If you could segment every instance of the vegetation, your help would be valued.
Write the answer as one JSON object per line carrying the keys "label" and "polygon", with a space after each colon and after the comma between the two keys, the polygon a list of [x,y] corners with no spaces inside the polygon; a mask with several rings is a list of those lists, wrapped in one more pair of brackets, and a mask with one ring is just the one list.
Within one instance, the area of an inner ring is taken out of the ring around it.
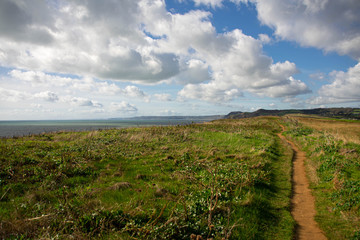
{"label": "vegetation", "polygon": [[276,110],[270,110],[260,109],[254,112],[232,112],[225,116],[225,118],[232,119],[250,118],[254,117],[263,116],[283,116],[291,114],[303,114],[309,116],[315,116],[328,117],[342,119],[355,119],[360,120],[360,108],[318,108],[316,109],[298,109]]}
{"label": "vegetation", "polygon": [[[11,239],[38,239],[42,238],[63,239],[73,238],[78,239],[92,238],[107,239],[292,239],[294,222],[290,214],[291,178],[291,153],[275,134],[281,130],[276,119],[271,117],[239,120],[220,120],[205,124],[194,124],[183,126],[153,127],[105,130],[89,132],[66,132],[0,140],[0,238]],[[341,197],[333,196],[339,210],[354,211],[359,208],[354,197],[351,201],[342,202]],[[352,182],[343,182],[341,195],[353,194],[351,189],[345,186],[352,185]],[[358,146],[352,145],[346,148],[340,147],[339,151],[352,149]],[[324,168],[325,176],[328,170]],[[329,169],[333,166],[330,162]]]}
{"label": "vegetation", "polygon": [[287,123],[287,130],[286,134],[294,139],[308,155],[307,169],[313,192],[316,198],[317,216],[317,220],[329,239],[360,239],[360,150],[360,122],[356,121],[348,122],[329,119],[319,119],[303,117],[288,116],[283,118]]}

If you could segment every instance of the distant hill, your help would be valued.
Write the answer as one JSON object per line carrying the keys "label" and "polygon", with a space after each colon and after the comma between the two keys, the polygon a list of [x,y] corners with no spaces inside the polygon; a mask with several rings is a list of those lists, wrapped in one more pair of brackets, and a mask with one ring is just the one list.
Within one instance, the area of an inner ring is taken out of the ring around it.
{"label": "distant hill", "polygon": [[346,119],[360,119],[360,108],[317,108],[315,109],[299,109],[277,110],[270,110],[260,109],[254,112],[232,112],[225,116],[226,119],[234,119],[247,118],[261,116],[281,116],[289,114],[298,114],[315,115],[325,117],[337,118]]}

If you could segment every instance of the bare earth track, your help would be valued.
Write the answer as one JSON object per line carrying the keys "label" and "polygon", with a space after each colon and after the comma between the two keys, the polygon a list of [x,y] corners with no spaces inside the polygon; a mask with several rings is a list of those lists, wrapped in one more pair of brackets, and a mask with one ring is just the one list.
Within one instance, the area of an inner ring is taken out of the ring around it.
{"label": "bare earth track", "polygon": [[[311,193],[311,191],[309,188],[309,183],[306,174],[304,162],[306,158],[305,153],[299,150],[297,146],[293,142],[288,140],[280,132],[278,136],[289,144],[294,152],[293,157],[293,172],[292,181],[293,187],[292,206],[292,210],[291,212],[297,224],[295,235],[295,240],[325,240],[327,239],[323,233],[318,226],[314,218],[316,213],[315,208],[315,200]],[[281,125],[283,131],[286,129]]]}

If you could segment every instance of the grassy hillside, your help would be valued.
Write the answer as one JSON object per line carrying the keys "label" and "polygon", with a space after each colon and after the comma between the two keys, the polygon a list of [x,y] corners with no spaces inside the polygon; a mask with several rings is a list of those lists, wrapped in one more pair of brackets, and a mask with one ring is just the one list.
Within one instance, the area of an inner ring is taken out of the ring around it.
{"label": "grassy hillside", "polygon": [[307,167],[313,193],[316,197],[317,215],[317,220],[329,239],[360,239],[360,136],[360,122],[330,119],[323,119],[304,117],[287,116],[282,119],[288,124],[286,134],[295,140],[308,155]]}
{"label": "grassy hillside", "polygon": [[360,120],[360,108],[317,108],[315,109],[297,109],[275,110],[270,110],[260,109],[254,112],[232,112],[225,116],[225,118],[230,119],[234,119],[249,118],[263,116],[283,116],[291,114],[303,114],[313,116],[329,117],[333,118],[344,119],[356,119]]}
{"label": "grassy hillside", "polygon": [[291,154],[288,148],[284,148],[276,134],[280,129],[275,118],[258,118],[239,120],[220,120],[205,124],[196,124],[180,126],[136,128],[73,133],[67,132],[0,140],[0,238],[16,239],[41,238],[68,239],[208,239],[292,239],[294,223],[290,214],[289,198],[291,194]]}

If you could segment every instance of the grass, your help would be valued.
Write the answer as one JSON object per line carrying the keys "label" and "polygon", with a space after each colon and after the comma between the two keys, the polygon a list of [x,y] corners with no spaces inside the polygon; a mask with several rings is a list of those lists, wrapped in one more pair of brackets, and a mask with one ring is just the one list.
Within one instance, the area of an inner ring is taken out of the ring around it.
{"label": "grass", "polygon": [[285,117],[284,120],[287,124],[287,135],[292,137],[308,155],[307,169],[313,192],[316,198],[317,215],[316,219],[319,223],[320,227],[324,230],[329,239],[360,239],[360,161],[360,151],[359,122],[346,122],[330,119],[320,119],[300,117]]}
{"label": "grass", "polygon": [[292,239],[294,222],[290,214],[291,178],[291,150],[281,143],[276,134],[280,129],[276,118],[262,118],[238,120],[221,120],[203,124],[194,124],[183,126],[153,127],[106,130],[90,132],[65,132],[54,134],[45,134],[19,138],[2,139],[0,143],[0,238],[9,239],[38,239],[42,238],[65,239],[210,239]]}
{"label": "grass", "polygon": [[305,126],[320,131],[322,131],[331,135],[338,140],[346,143],[350,142],[360,144],[360,121],[358,120],[331,119],[329,118],[320,118],[305,116],[292,116],[292,119],[299,122]]}

